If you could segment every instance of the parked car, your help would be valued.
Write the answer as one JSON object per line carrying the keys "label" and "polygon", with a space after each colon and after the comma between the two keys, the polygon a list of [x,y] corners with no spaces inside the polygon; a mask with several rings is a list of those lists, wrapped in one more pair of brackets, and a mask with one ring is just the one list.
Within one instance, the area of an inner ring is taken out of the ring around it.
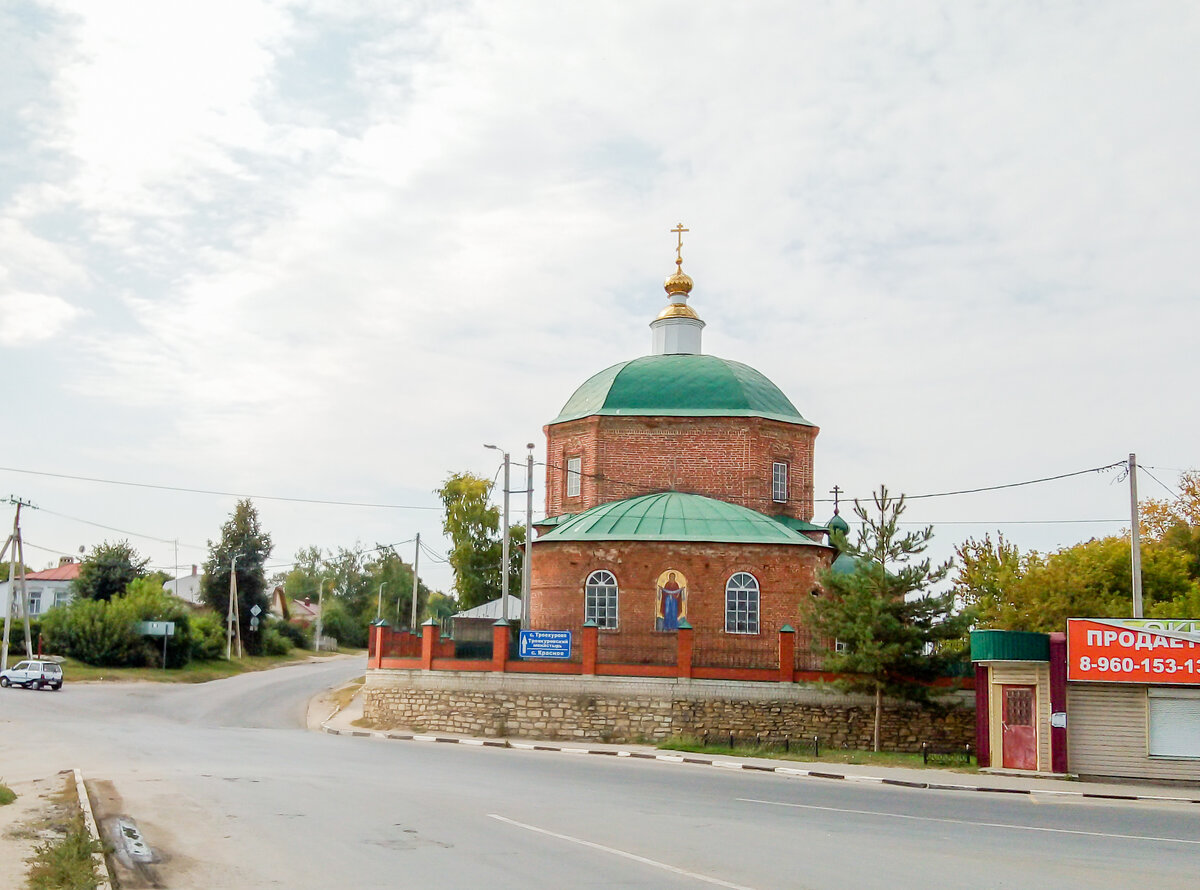
{"label": "parked car", "polygon": [[0,687],[7,687],[11,685],[20,685],[26,688],[41,688],[48,687],[56,691],[60,689],[63,683],[64,677],[61,666],[53,661],[39,660],[26,660],[18,663],[13,667],[0,674]]}

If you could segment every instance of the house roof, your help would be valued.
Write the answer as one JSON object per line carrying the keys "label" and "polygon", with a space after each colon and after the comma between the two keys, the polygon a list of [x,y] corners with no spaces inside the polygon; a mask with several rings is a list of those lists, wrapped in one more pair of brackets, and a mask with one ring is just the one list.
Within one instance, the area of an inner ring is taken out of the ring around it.
{"label": "house roof", "polygon": [[77,562],[71,562],[41,571],[26,574],[26,580],[60,580],[65,581],[77,579],[80,572],[81,564]]}
{"label": "house roof", "polygon": [[592,376],[577,389],[551,424],[595,415],[650,416],[751,416],[811,426],[779,388],[761,373],[745,364],[708,355],[648,355],[614,365]]}
{"label": "house roof", "polygon": [[[482,619],[499,619],[503,618],[502,599],[497,599],[457,613],[451,617],[455,618]],[[508,600],[508,618],[514,618],[522,615],[522,607],[520,598],[509,595]]]}
{"label": "house roof", "polygon": [[779,544],[814,547],[826,547],[768,516],[742,506],[699,495],[670,491],[601,504],[563,521],[542,536],[537,543],[556,541],[616,540],[623,541],[694,541],[753,544]]}

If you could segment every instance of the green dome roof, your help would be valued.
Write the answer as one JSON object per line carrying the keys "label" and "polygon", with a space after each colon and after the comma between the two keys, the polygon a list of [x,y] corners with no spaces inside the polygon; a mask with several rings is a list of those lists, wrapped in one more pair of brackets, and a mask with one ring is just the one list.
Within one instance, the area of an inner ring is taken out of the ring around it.
{"label": "green dome roof", "polygon": [[701,541],[706,542],[780,544],[825,547],[765,515],[741,506],[698,495],[671,491],[653,494],[602,504],[559,522],[552,530],[541,536],[538,541]]}
{"label": "green dome roof", "polygon": [[672,355],[646,356],[612,366],[594,375],[577,389],[551,424],[597,415],[716,416],[751,416],[810,426],[779,388],[758,371],[744,364],[707,355]]}
{"label": "green dome roof", "polygon": [[850,531],[850,527],[846,520],[839,514],[835,514],[828,523],[827,526],[831,534],[836,531],[840,531],[844,534],[848,535]]}

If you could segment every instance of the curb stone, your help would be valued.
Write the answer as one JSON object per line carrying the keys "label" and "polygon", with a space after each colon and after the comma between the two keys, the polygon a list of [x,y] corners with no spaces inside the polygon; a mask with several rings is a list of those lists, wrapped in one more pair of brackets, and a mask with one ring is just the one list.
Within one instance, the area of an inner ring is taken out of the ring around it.
{"label": "curb stone", "polygon": [[486,740],[360,730],[341,730],[324,723],[321,731],[336,736],[367,737],[378,739],[442,743],[574,754],[615,756],[621,758],[657,760],[661,762],[770,773],[793,777],[844,781],[866,784],[877,784],[926,790],[979,792],[997,794],[1040,795],[1123,801],[1146,801],[1200,804],[1200,799],[1153,795],[1130,795],[1050,789],[1025,789],[903,780],[885,777],[864,776],[694,757],[677,754],[659,754],[635,751],[588,749],[503,740]]}
{"label": "curb stone", "polygon": [[[79,803],[86,826],[93,841],[101,844],[101,840],[94,814],[86,789],[81,769],[75,768],[73,772],[74,780]],[[113,884],[111,874],[108,869],[107,860],[103,852],[92,852],[93,864],[102,876],[97,883],[96,890],[112,890]]]}

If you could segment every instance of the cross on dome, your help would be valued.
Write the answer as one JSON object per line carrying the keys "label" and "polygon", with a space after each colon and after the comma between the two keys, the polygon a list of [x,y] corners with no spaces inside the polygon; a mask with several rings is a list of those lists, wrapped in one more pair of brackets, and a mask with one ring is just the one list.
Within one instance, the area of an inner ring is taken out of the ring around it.
{"label": "cross on dome", "polygon": [[665,280],[664,287],[670,301],[651,324],[653,332],[653,354],[701,354],[700,333],[705,324],[686,302],[694,284],[693,280],[682,271],[682,234],[691,231],[680,223],[670,231],[677,235],[675,272]]}

